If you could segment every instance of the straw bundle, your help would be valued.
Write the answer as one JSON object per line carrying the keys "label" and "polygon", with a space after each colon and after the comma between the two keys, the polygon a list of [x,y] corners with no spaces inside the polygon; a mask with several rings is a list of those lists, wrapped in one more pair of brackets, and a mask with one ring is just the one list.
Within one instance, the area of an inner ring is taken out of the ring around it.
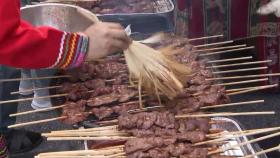
{"label": "straw bundle", "polygon": [[165,95],[170,99],[176,97],[178,93],[182,90],[184,86],[183,84],[186,79],[190,73],[190,69],[184,65],[179,63],[174,60],[172,56],[167,56],[160,52],[137,41],[133,41],[127,50],[124,51],[125,58],[127,63],[132,80],[137,80],[140,85],[149,93],[154,94],[158,92]]}

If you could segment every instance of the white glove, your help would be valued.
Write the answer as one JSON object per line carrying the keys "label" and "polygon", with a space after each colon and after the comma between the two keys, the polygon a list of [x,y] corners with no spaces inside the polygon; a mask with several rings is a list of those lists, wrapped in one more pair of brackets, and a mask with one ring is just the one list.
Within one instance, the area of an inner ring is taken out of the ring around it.
{"label": "white glove", "polygon": [[280,0],[270,0],[272,1],[258,9],[257,13],[264,15],[267,15],[273,13],[278,17],[280,17]]}

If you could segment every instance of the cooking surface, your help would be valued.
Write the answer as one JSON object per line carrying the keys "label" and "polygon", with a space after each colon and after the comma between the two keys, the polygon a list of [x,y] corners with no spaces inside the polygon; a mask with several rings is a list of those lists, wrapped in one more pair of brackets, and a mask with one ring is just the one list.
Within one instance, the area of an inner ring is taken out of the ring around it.
{"label": "cooking surface", "polygon": [[[280,126],[280,94],[270,93],[266,93],[258,92],[260,93],[243,94],[242,96],[238,96],[232,97],[232,102],[244,101],[261,99],[265,99],[265,104],[247,105],[240,106],[239,108],[236,107],[224,108],[223,111],[236,111],[234,112],[243,111],[267,111],[274,110],[278,113],[274,116],[258,116],[257,119],[251,116],[233,117],[242,124],[243,128],[247,129],[258,128],[263,128],[275,126]],[[38,152],[55,151],[70,150],[83,149],[83,143],[78,141],[70,142],[68,143],[56,141],[58,142],[43,142],[40,147],[33,151],[24,155],[14,156],[11,158],[23,158],[21,157],[29,158],[33,158]],[[68,128],[72,128],[57,121],[52,122],[45,124],[40,125],[26,127],[26,129],[39,132],[48,132],[54,130],[59,130]],[[46,112],[44,113],[40,113],[18,117],[17,120],[19,122],[23,122],[37,120],[41,119],[54,117],[58,116],[56,112]],[[31,110],[30,102],[21,103],[18,107],[19,111],[24,111]],[[272,155],[268,158],[279,158],[280,155]],[[276,144],[272,145],[273,146],[278,145],[280,139],[279,137],[277,141],[275,138]],[[268,142],[273,142],[272,140]],[[266,146],[266,148],[270,146]]]}

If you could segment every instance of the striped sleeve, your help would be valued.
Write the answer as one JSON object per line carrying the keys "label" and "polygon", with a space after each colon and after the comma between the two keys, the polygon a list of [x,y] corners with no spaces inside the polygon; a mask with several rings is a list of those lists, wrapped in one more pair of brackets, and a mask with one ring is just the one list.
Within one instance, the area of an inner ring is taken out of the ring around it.
{"label": "striped sleeve", "polygon": [[0,135],[0,158],[8,158],[8,153],[6,143],[3,135]]}
{"label": "striped sleeve", "polygon": [[70,33],[64,32],[61,39],[59,51],[58,56],[54,64],[48,68],[50,68],[69,69],[80,66],[82,64],[86,57],[88,46],[88,44],[89,40],[87,36],[77,33]]}

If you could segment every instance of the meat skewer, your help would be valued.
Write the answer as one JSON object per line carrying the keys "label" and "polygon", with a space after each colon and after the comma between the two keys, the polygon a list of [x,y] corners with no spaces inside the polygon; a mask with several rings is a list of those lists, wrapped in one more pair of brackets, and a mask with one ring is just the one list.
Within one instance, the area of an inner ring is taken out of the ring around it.
{"label": "meat skewer", "polygon": [[[254,101],[240,102],[225,104],[215,105],[200,107],[200,109],[208,109],[222,107],[233,106],[240,105],[253,104],[258,103],[262,103],[265,101],[263,100],[256,100]],[[62,105],[61,105],[53,107],[43,109],[27,111],[25,112],[21,112],[13,114],[10,115],[10,117],[20,116],[23,115],[35,113],[39,112],[48,111],[59,109],[64,107],[68,105],[69,104],[64,104]],[[147,110],[152,109],[162,108],[164,107],[156,106],[151,106],[153,107],[148,107],[141,109],[136,109],[127,111],[125,110],[120,110],[122,111],[130,113],[131,112],[141,112],[145,111],[146,108]],[[126,103],[128,104],[131,102]]]}
{"label": "meat skewer", "polygon": [[280,73],[270,73],[268,74],[264,74],[252,75],[236,76],[223,77],[211,78],[205,79],[208,81],[224,80],[240,79],[254,78],[263,77],[271,77],[280,76]]}

